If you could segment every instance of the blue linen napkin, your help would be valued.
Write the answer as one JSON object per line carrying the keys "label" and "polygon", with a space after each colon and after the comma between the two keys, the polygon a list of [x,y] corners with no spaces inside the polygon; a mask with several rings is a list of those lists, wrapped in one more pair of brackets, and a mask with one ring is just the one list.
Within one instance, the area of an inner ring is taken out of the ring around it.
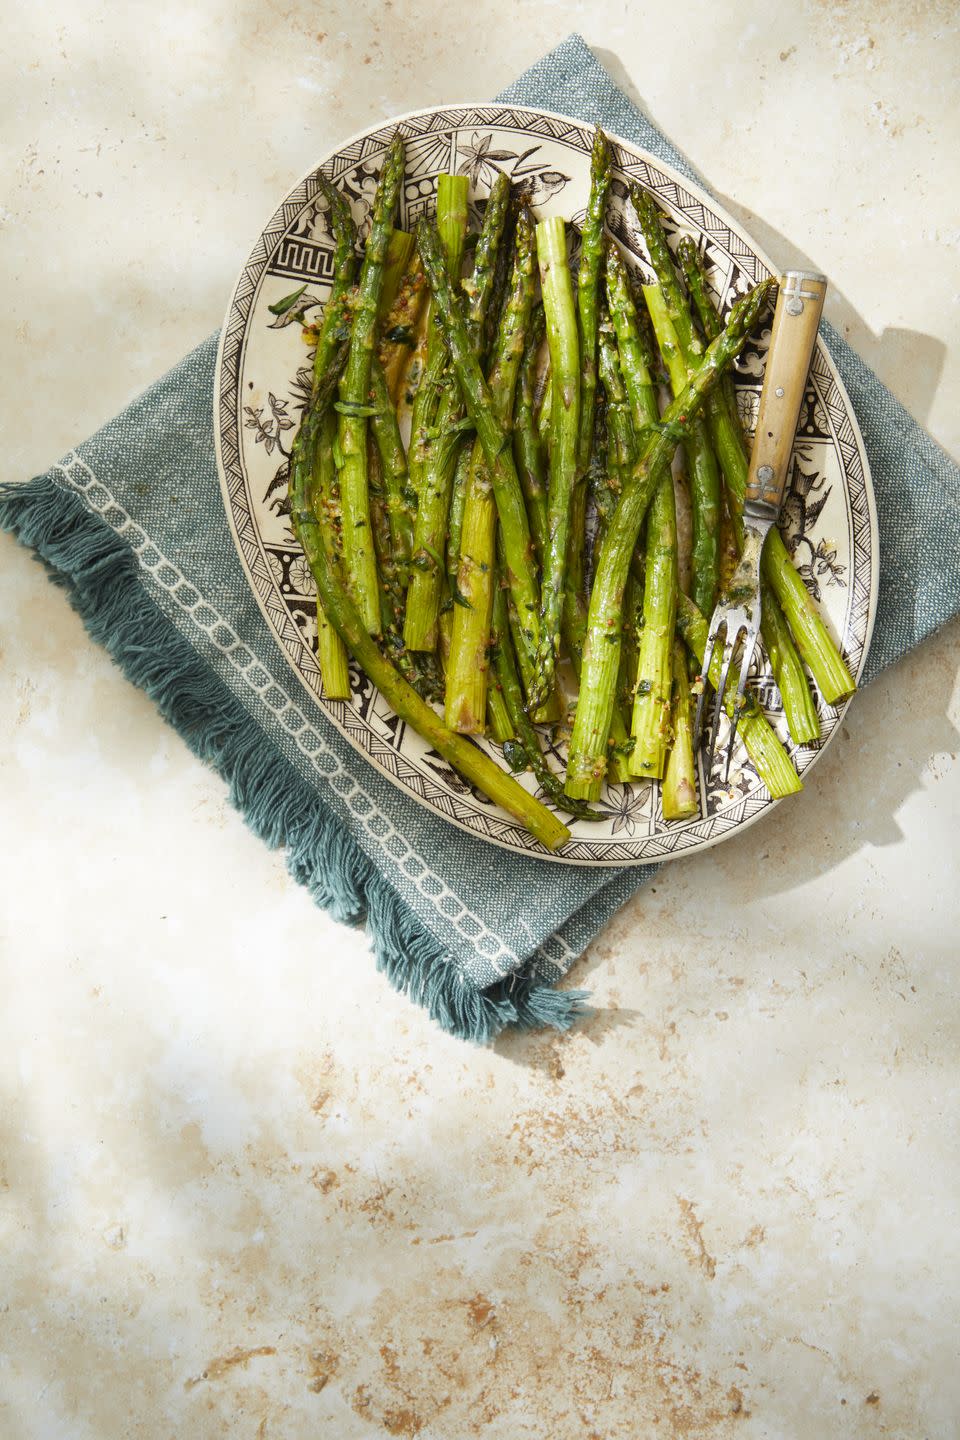
{"label": "blue linen napkin", "polygon": [[[245,819],[269,844],[285,846],[291,873],[338,919],[367,926],[378,965],[445,1028],[465,1038],[487,1041],[507,1025],[567,1027],[582,1008],[583,992],[557,989],[557,983],[610,917],[656,868],[558,867],[533,858],[503,855],[424,810],[378,774],[335,730],[306,691],[292,683],[287,662],[258,608],[235,552],[221,499],[213,441],[214,335],[87,442],[33,481],[0,487],[0,523],[33,549],[83,618],[88,629],[197,753],[219,770]],[[879,607],[864,679],[869,679],[960,610],[960,570],[943,564],[943,556],[960,553],[960,472],[829,325],[823,330],[859,419],[874,477],[881,544]],[[581,38],[572,35],[497,98],[558,111],[619,133],[690,175],[689,164],[619,90]]]}

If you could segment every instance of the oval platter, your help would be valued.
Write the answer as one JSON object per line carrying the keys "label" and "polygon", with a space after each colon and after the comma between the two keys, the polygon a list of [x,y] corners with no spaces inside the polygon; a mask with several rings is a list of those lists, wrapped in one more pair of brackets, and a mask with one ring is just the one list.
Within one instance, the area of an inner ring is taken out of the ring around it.
{"label": "oval platter", "polygon": [[[483,201],[498,170],[527,190],[539,215],[558,214],[580,223],[588,195],[592,128],[566,117],[517,105],[469,104],[418,111],[361,133],[330,154],[293,189],[257,238],[231,298],[220,342],[214,404],[218,466],[229,525],[253,592],[294,673],[349,742],[406,794],[444,819],[497,846],[560,863],[611,865],[654,863],[702,849],[732,836],[775,806],[739,743],[726,785],[718,759],[710,775],[699,758],[701,813],[684,822],[664,821],[657,786],[644,781],[606,787],[598,806],[608,818],[603,823],[573,822],[571,841],[560,854],[550,855],[518,823],[470,787],[398,717],[356,667],[351,702],[326,700],[315,655],[316,605],[312,577],[289,525],[286,485],[289,446],[306,397],[310,371],[300,328],[268,308],[303,285],[297,311],[324,304],[332,276],[332,239],[317,176],[323,171],[346,195],[363,236],[385,148],[398,129],[406,142],[406,174],[397,223],[408,230],[434,206],[437,178],[443,171],[469,174],[473,204]],[[876,607],[878,544],[869,469],[855,416],[831,357],[820,339],[802,407],[782,528],[786,544],[856,677],[863,670]],[[615,161],[607,225],[644,278],[653,279],[627,196],[627,181],[636,181],[657,195],[671,238],[689,232],[703,251],[715,292],[725,311],[736,296],[773,271],[773,265],[709,195],[647,152],[611,135]],[[817,695],[822,734],[819,744],[796,747],[789,740],[778,692],[764,660],[754,690],[804,778],[838,727],[848,703],[830,707]],[[749,342],[736,371],[738,400],[748,425],[758,403],[769,327]]]}

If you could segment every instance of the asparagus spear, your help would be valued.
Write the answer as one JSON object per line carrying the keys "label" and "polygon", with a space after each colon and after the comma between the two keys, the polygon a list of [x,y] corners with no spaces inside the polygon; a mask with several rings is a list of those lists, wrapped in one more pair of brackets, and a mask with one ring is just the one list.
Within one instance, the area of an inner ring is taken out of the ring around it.
{"label": "asparagus spear", "polygon": [[[607,407],[604,396],[600,392],[595,407],[595,434],[588,475],[588,487],[596,508],[596,526],[594,538],[594,556],[600,551],[598,539],[616,506],[616,499],[622,487],[616,462],[612,456],[607,424]],[[627,783],[632,778],[627,764],[634,745],[626,718],[624,699],[619,693],[610,720],[608,777],[612,783]],[[586,632],[586,614],[582,636],[573,637],[580,642],[570,646],[570,636],[567,640],[570,661],[579,682],[582,669],[582,647]],[[621,654],[621,664],[618,678],[620,690],[632,692],[632,682],[626,680],[624,669],[627,649],[624,645]],[[632,580],[628,580],[625,595],[625,613],[630,613],[633,600]]]}
{"label": "asparagus spear", "polygon": [[403,582],[400,569],[393,554],[386,499],[379,456],[372,439],[368,437],[368,489],[370,502],[371,530],[377,563],[378,595],[381,621],[379,643],[382,653],[397,667],[404,679],[422,694],[429,688],[425,678],[417,668],[414,657],[405,649],[402,633],[403,611]]}
{"label": "asparagus spear", "polygon": [[[435,423],[435,436],[423,473],[414,537],[414,572],[408,594],[405,633],[406,644],[413,650],[430,650],[436,646],[444,567],[444,555],[452,482],[461,440],[462,404],[455,376],[448,371],[441,383]],[[473,275],[466,288],[471,297],[470,322],[475,335],[480,333],[492,286],[498,246],[509,199],[509,183],[503,175],[503,186],[497,186],[489,201],[476,250]],[[453,177],[463,182],[463,221],[465,234],[467,177]],[[451,278],[456,278],[460,269],[449,267]]]}
{"label": "asparagus spear", "polygon": [[382,323],[386,321],[396,300],[414,250],[414,237],[411,233],[395,227],[390,234],[384,265],[384,273],[379,308],[379,317]]}
{"label": "asparagus spear", "polygon": [[[791,560],[777,527],[772,528],[765,543],[761,570],[779,600],[801,654],[827,702],[833,705],[856,689],[854,681]],[[633,186],[630,193],[644,234],[651,262],[658,276],[688,370],[695,369],[704,348],[694,330],[692,318],[684,300],[653,197]],[[738,430],[721,395],[708,398],[705,410],[709,431],[732,501],[742,506],[748,468]]]}
{"label": "asparagus spear", "polygon": [[621,496],[601,548],[591,596],[580,695],[569,752],[566,791],[577,798],[595,798],[606,770],[606,746],[614,700],[621,642],[620,628],[624,590],[637,537],[648,507],[675,446],[724,367],[742,347],[748,333],[769,296],[770,282],[761,283],[733,309],[724,332],[710,345],[701,367],[668,409],[646,443]]}
{"label": "asparagus spear", "polygon": [[[446,688],[446,719],[451,728],[467,734],[481,733],[485,723],[495,551],[496,506],[480,442],[476,442],[467,490],[456,592],[461,603],[455,607]],[[514,393],[534,296],[535,272],[533,225],[527,206],[522,206],[517,219],[514,259],[510,287],[500,322],[488,382],[496,414],[506,428],[510,429]]]}
{"label": "asparagus spear", "polygon": [[[678,559],[675,502],[672,476],[668,465],[663,466],[647,520],[643,614],[645,619],[640,634],[632,723],[634,745],[627,764],[630,774],[662,779],[670,740],[674,619],[678,578]],[[634,429],[655,426],[660,421],[655,387],[650,371],[653,358],[649,337],[636,312],[623,258],[611,243],[607,256],[607,289],[611,317],[617,336],[623,380],[630,402]],[[696,419],[690,421],[689,433],[693,433]]]}
{"label": "asparagus spear", "polygon": [[367,422],[363,412],[367,407],[371,363],[384,262],[403,173],[403,141],[397,135],[388,150],[373,208],[372,223],[360,275],[349,358],[340,384],[340,415],[338,433],[344,560],[348,581],[365,625],[373,635],[380,631],[380,618],[375,555],[371,536],[367,474]]}
{"label": "asparagus spear", "polygon": [[413,550],[414,514],[405,453],[395,410],[391,401],[385,370],[378,356],[374,356],[371,363],[371,397],[373,413],[370,417],[370,428],[378,450],[386,497],[386,506],[394,559],[399,569],[399,582],[404,589],[409,580],[409,567]]}
{"label": "asparagus spear", "polygon": [[[503,747],[516,740],[516,733],[499,678],[497,668],[497,648],[503,642],[502,637],[493,627],[491,633],[491,649],[492,671],[487,693],[487,708],[488,728],[490,736],[496,743]],[[504,752],[512,771],[516,769],[509,758],[509,752]],[[513,644],[509,640],[509,626],[506,632],[507,642]],[[514,674],[516,675],[515,662],[514,658]]]}
{"label": "asparagus spear", "polygon": [[546,368],[543,379],[543,383],[536,414],[536,423],[541,444],[545,453],[549,442],[552,412],[553,378],[550,354],[548,348],[547,355]]}
{"label": "asparagus spear", "polygon": [[[598,468],[591,487],[597,519],[593,556],[598,557],[606,529],[615,511],[624,483],[635,463],[637,444],[627,391],[623,381],[615,334],[608,310],[603,306],[599,334],[599,372],[606,401],[605,414],[607,433],[606,463]],[[637,636],[641,628],[646,562],[644,545],[638,542],[631,558],[631,572],[625,585],[623,638],[617,683],[618,698],[612,713],[610,729],[608,779],[614,783],[627,783],[633,778],[629,762],[635,744],[621,709],[629,706],[634,694],[639,658]]]}
{"label": "asparagus spear", "polygon": [[779,603],[767,580],[761,578],[761,634],[775,680],[780,693],[791,736],[797,744],[811,743],[820,737],[820,725],[817,710],[810,692],[800,659]]}
{"label": "asparagus spear", "polygon": [[353,285],[357,269],[356,242],[356,230],[348,203],[342,194],[322,173],[318,182],[329,206],[331,230],[334,236],[334,277],[326,305],[313,361],[313,385],[318,385],[328,370],[338,344],[336,335],[338,307]]}
{"label": "asparagus spear", "polygon": [[453,609],[450,651],[446,667],[445,718],[450,728],[464,734],[483,734],[486,718],[496,519],[488,470],[478,441],[472,447],[468,477],[461,545],[456,581],[458,602]]}
{"label": "asparagus spear", "polygon": [[[320,176],[320,187],[327,201],[334,240],[334,275],[314,353],[311,404],[316,406],[320,389],[330,383],[335,359],[339,354],[345,364],[346,352],[343,343],[348,334],[343,325],[348,314],[347,305],[357,268],[356,231],[347,201],[325,176]],[[347,655],[338,635],[328,622],[319,601],[317,605],[317,653],[326,696],[333,699],[347,699],[351,696]],[[328,534],[333,535],[334,515],[339,525],[339,503],[333,499],[337,486],[332,447],[329,437],[322,448],[323,462],[317,461],[318,470],[324,469],[323,475],[314,476],[313,484],[321,480],[322,500],[329,517]],[[324,423],[325,430],[336,423],[328,413]]]}
{"label": "asparagus spear", "polygon": [[542,306],[538,302],[532,313],[520,369],[515,412],[513,439],[515,461],[525,500],[531,529],[538,556],[542,559],[546,546],[547,524],[547,509],[544,453],[536,421],[535,404],[538,357],[545,333],[545,319]]}
{"label": "asparagus spear", "polygon": [[561,621],[561,635],[575,669],[579,670],[586,630],[587,605],[586,594],[586,522],[588,493],[586,479],[576,481],[571,498]]}
{"label": "asparagus spear", "polygon": [[600,280],[604,257],[603,230],[612,160],[609,142],[599,126],[595,132],[591,156],[591,173],[590,188],[582,235],[577,297],[581,369],[581,400],[577,455],[577,465],[580,476],[585,476],[588,469],[594,430],[594,410],[598,373],[597,351],[600,313]]}
{"label": "asparagus spear", "polygon": [[678,560],[675,503],[672,475],[668,471],[655,491],[647,520],[646,557],[642,629],[640,633],[636,688],[632,721],[633,747],[628,764],[631,775],[662,779],[671,741],[671,712],[675,618],[678,588]]}
{"label": "asparagus spear", "polygon": [[492,185],[475,251],[473,273],[462,285],[468,299],[467,317],[472,341],[476,348],[481,349],[483,328],[491,304],[498,258],[510,203],[510,182],[506,174],[499,172]]}
{"label": "asparagus spear", "polygon": [[673,669],[673,741],[668,758],[661,793],[661,800],[664,819],[671,821],[686,819],[698,812],[690,690],[682,645],[675,639]]}
{"label": "asparagus spear", "polygon": [[598,517],[598,534],[602,532],[612,515],[623,486],[624,478],[635,462],[637,443],[627,390],[624,384],[615,332],[608,312],[604,309],[599,332],[599,371],[606,399],[606,420],[608,435],[608,463],[598,474],[598,484],[593,493]]}
{"label": "asparagus spear", "polygon": [[462,603],[457,584],[457,576],[462,545],[463,522],[467,491],[473,455],[473,442],[469,438],[461,443],[456,466],[452,489],[446,548],[447,590],[453,603]]}
{"label": "asparagus spear", "polygon": [[539,588],[532,564],[530,532],[522,492],[514,463],[509,435],[495,413],[489,387],[484,379],[461,305],[454,293],[442,262],[436,227],[425,217],[418,224],[417,243],[431,289],[439,323],[443,326],[464,402],[484,452],[503,533],[507,575],[522,630],[519,661],[528,696],[532,691],[539,634]]}
{"label": "asparagus spear", "polygon": [[[606,281],[610,320],[616,336],[619,370],[629,407],[634,431],[639,432],[658,423],[657,389],[651,372],[654,366],[654,355],[648,334],[635,305],[624,261],[616,245],[611,242],[606,246]],[[614,366],[606,361],[607,373],[613,376]]]}
{"label": "asparagus spear", "polygon": [[[322,536],[331,564],[336,564],[339,545],[339,504],[336,492],[337,483],[333,447],[337,428],[335,415],[328,409],[320,425],[312,477],[305,481],[298,476],[293,481],[294,486],[301,486],[309,497],[311,508],[318,517]],[[329,699],[350,700],[351,690],[347,651],[338,633],[328,620],[318,596],[317,603],[317,655],[325,694]],[[292,470],[300,461],[300,448],[295,440],[291,465]]]}
{"label": "asparagus spear", "polygon": [[551,408],[548,501],[548,532],[543,574],[541,636],[537,656],[537,678],[531,702],[535,707],[545,701],[552,689],[555,664],[559,650],[566,559],[571,517],[571,501],[576,477],[580,411],[580,364],[576,316],[567,254],[565,224],[559,216],[540,221],[535,232],[553,381]]}
{"label": "asparagus spear", "polygon": [[414,252],[401,279],[397,294],[384,321],[378,354],[386,376],[388,390],[394,407],[399,405],[406,368],[416,344],[419,327],[427,302],[427,287],[418,255]]}
{"label": "asparagus spear", "polygon": [[[318,532],[334,564],[338,546],[338,504],[335,497],[336,477],[332,447],[337,424],[330,410],[331,400],[348,355],[349,329],[345,327],[346,297],[342,292],[325,313],[328,357],[324,371],[314,373],[310,397],[291,449],[290,476],[291,522],[295,535],[299,541],[298,514],[301,508],[319,506],[324,523]],[[329,622],[319,595],[317,601],[317,652],[325,693],[328,698],[346,700],[351,694],[347,654],[339,635]]]}
{"label": "asparagus spear", "polygon": [[[722,325],[720,314],[710,294],[701,255],[692,237],[685,235],[678,241],[677,254],[688,291],[708,344],[718,333]],[[735,383],[731,374],[726,373],[720,383],[719,390],[734,420],[739,424],[739,412],[736,401]]]}
{"label": "asparagus spear", "polygon": [[572,799],[565,794],[562,777],[552,771],[541,749],[536,730],[524,706],[523,693],[518,674],[507,614],[507,592],[499,581],[494,585],[493,625],[499,641],[494,651],[494,662],[499,690],[522,753],[545,795],[560,808],[579,819],[602,821],[608,817],[593,810],[582,801]]}
{"label": "asparagus spear", "polygon": [[[325,448],[321,444],[321,429],[336,425],[329,409],[331,399],[347,359],[350,328],[349,291],[340,286],[325,308],[323,326],[317,349],[323,348],[327,358],[321,370],[314,366],[310,397],[304,413],[304,422],[293,443],[291,454],[291,486],[296,484],[303,494],[316,494],[325,516],[325,535],[333,553],[340,506],[335,498],[336,478],[329,438]],[[317,606],[317,653],[325,694],[332,699],[348,699],[351,692],[346,652],[336,632],[330,625],[318,599]]]}
{"label": "asparagus spear", "polygon": [[[408,468],[412,488],[419,500],[424,484],[424,473],[431,446],[448,358],[446,343],[432,304],[429,309],[422,367],[412,405],[410,444],[408,452]],[[448,272],[454,287],[459,285],[467,218],[468,181],[466,177],[441,174],[438,179],[437,200],[437,226]]]}
{"label": "asparagus spear", "polygon": [[582,232],[577,292],[577,313],[581,372],[579,428],[578,432],[575,482],[571,502],[562,629],[568,652],[579,660],[585,635],[587,614],[584,559],[586,550],[587,480],[594,433],[594,417],[598,370],[597,357],[600,292],[600,279],[603,266],[603,227],[610,180],[611,155],[608,139],[597,127],[592,148],[590,188]]}
{"label": "asparagus spear", "polygon": [[[709,615],[716,601],[719,579],[720,474],[704,420],[699,416],[692,426],[690,436],[684,447],[690,484],[692,517],[691,576],[691,593],[699,608]],[[666,365],[672,390],[677,394],[687,382],[687,370],[672,321],[666,307],[661,287],[644,285],[643,293],[662,357]]]}

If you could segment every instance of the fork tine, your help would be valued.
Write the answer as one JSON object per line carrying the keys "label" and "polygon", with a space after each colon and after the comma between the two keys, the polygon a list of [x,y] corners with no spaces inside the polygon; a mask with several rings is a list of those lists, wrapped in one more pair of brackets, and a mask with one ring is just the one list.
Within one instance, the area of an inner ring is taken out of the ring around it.
{"label": "fork tine", "polygon": [[744,697],[748,673],[757,645],[758,631],[755,624],[747,629],[744,641],[743,655],[731,721],[731,728],[727,747],[724,777],[724,784],[728,782],[733,749]]}
{"label": "fork tine", "polygon": [[701,742],[703,714],[709,682],[709,673],[720,631],[726,622],[721,610],[715,609],[710,623],[701,670],[701,688],[695,714],[693,734],[693,747],[695,755],[699,750]]}
{"label": "fork tine", "polygon": [[739,624],[731,631],[731,625],[728,623],[720,677],[716,692],[716,698],[712,717],[711,734],[707,762],[707,771],[712,770],[718,737],[720,719],[730,670],[740,633]]}

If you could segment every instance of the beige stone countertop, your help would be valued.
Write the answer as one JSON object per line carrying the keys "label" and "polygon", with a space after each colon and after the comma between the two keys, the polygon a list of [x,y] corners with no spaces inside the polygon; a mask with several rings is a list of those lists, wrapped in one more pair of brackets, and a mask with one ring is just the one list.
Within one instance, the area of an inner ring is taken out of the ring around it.
{"label": "beige stone countertop", "polygon": [[[801,796],[731,844],[664,869],[591,947],[571,978],[592,991],[596,1014],[567,1036],[510,1037],[483,1051],[444,1036],[376,972],[363,937],[326,918],[227,805],[223,789],[95,646],[36,564],[5,537],[0,542],[0,956],[0,1434],[7,1440],[307,1440],[646,1437],[952,1440],[960,1433],[960,1137],[957,813],[960,627],[952,625],[864,692]],[[558,0],[537,5],[205,0],[118,4],[51,0],[6,9],[0,90],[0,235],[3,479],[41,471],[217,327],[247,246],[290,184],[347,133],[411,107],[492,94],[576,28],[776,260],[813,262],[832,277],[828,315],[943,446],[960,454],[960,150],[956,3],[704,0],[667,6]]]}

